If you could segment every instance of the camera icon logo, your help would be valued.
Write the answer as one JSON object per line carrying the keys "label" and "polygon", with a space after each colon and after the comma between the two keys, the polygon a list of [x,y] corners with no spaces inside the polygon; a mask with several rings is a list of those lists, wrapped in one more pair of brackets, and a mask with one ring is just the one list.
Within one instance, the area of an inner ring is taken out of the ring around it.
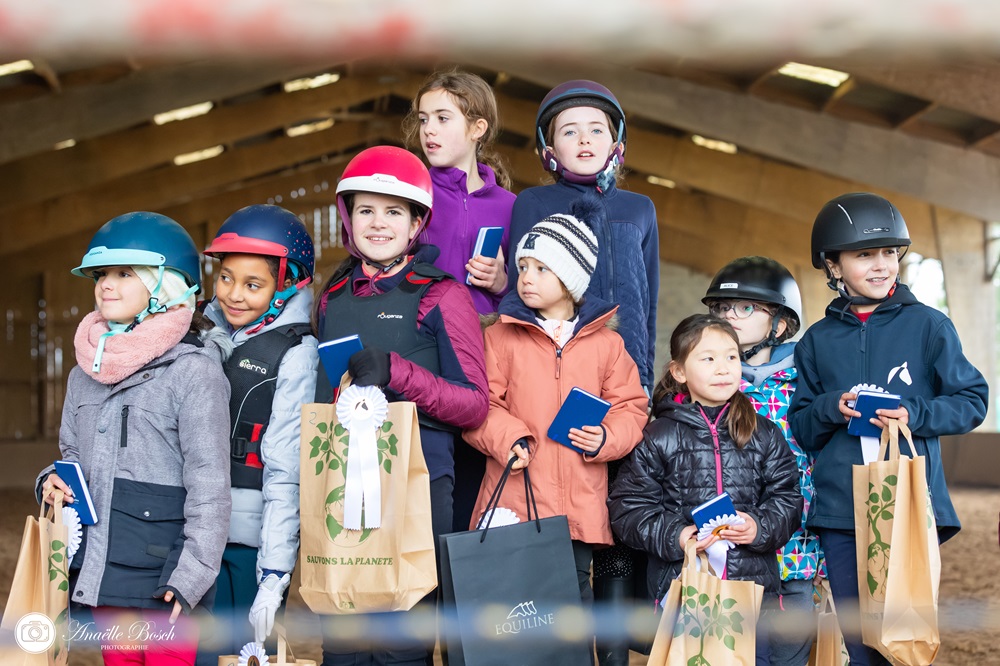
{"label": "camera icon logo", "polygon": [[46,615],[39,613],[30,613],[21,617],[15,625],[15,640],[18,646],[25,652],[32,654],[38,654],[46,651],[53,645],[55,638],[55,628],[52,622]]}

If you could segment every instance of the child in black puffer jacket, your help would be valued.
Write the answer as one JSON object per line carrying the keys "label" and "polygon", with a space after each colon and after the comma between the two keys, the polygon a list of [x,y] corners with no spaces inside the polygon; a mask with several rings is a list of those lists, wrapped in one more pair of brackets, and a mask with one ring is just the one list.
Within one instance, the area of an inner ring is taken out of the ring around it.
{"label": "child in black puffer jacket", "polygon": [[[649,553],[648,585],[651,596],[662,600],[672,579],[678,575],[684,559],[684,544],[698,533],[690,512],[699,505],[727,491],[744,522],[698,542],[698,548],[725,559],[719,575],[732,580],[751,580],[765,587],[765,617],[769,599],[776,601],[780,580],[775,551],[788,540],[800,522],[802,507],[795,461],[779,429],[764,417],[758,416],[746,396],[739,392],[741,369],[737,334],[727,322],[708,315],[694,315],[682,321],[671,335],[671,361],[654,394],[654,420],[645,429],[643,442],[628,456],[610,492],[609,507],[613,531],[625,544]],[[757,664],[768,664],[767,631],[759,626],[757,634]],[[735,546],[727,552],[720,540],[730,541]]]}

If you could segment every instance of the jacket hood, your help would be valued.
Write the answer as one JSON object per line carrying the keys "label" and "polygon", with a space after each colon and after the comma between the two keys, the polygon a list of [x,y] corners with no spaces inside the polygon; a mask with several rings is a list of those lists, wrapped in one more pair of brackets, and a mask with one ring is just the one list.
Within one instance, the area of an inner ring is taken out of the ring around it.
{"label": "jacket hood", "polygon": [[[615,319],[612,330],[617,330],[617,315],[607,316],[618,311],[618,306],[592,295],[588,294],[577,310],[579,321],[576,331],[603,317],[608,317],[608,321]],[[511,290],[502,300],[498,309],[498,316],[507,316],[527,324],[536,325],[537,312],[525,305],[516,290]]]}
{"label": "jacket hood", "polygon": [[[873,311],[873,315],[888,310],[908,305],[920,304],[920,302],[912,293],[907,285],[899,282],[890,297]],[[851,304],[850,300],[839,295],[828,306],[826,311],[828,315],[844,320],[850,316],[856,318],[855,314],[850,310]]]}
{"label": "jacket hood", "polygon": [[[691,402],[689,395],[669,393],[653,406],[653,414],[657,419],[662,418],[669,419],[688,426],[697,430],[709,431],[709,426],[700,404]],[[725,426],[725,418],[721,418],[719,422],[720,429]],[[729,409],[727,404],[724,409]]]}
{"label": "jacket hood", "polygon": [[245,326],[234,330],[226,319],[217,298],[213,298],[205,308],[204,313],[216,326],[219,331],[227,335],[235,345],[239,345],[248,339],[260,334],[283,326],[302,323],[309,324],[313,305],[313,293],[308,287],[301,290],[288,300],[284,308],[274,321],[252,334],[248,334]]}
{"label": "jacket hood", "polygon": [[765,380],[778,372],[794,368],[794,353],[795,342],[790,341],[773,348],[769,362],[756,366],[752,366],[745,363],[742,364],[742,378],[754,386],[761,386]]}

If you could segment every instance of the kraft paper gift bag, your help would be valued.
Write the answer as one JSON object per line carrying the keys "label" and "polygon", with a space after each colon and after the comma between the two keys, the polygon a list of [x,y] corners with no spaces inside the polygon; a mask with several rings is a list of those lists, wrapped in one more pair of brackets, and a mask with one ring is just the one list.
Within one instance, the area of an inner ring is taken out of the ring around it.
{"label": "kraft paper gift bag", "polygon": [[849,656],[838,621],[832,593],[829,583],[825,578],[817,586],[820,595],[820,599],[817,617],[817,637],[810,653],[808,666],[849,666]]}
{"label": "kraft paper gift bag", "polygon": [[[879,459],[867,465],[856,465],[853,469],[855,523],[859,585],[859,603],[862,616],[862,635],[864,643],[876,649],[893,663],[914,666],[932,664],[940,646],[940,633],[938,623],[938,597],[940,577],[940,555],[936,526],[926,479],[926,458],[916,455],[909,428],[893,419],[882,433]],[[899,433],[907,441],[910,457],[900,455]]]}
{"label": "kraft paper gift bag", "polygon": [[[285,628],[279,624],[274,624],[274,631],[277,637],[277,654],[267,656],[269,666],[316,666],[316,661],[311,659],[296,659],[288,643]],[[264,654],[259,645],[249,644],[242,649],[241,655],[224,655],[218,657],[218,666],[240,666],[241,658],[246,666],[259,666],[263,661]],[[258,659],[256,665],[252,662],[254,658]]]}
{"label": "kraft paper gift bag", "polygon": [[528,502],[526,522],[501,526],[489,526],[516,458],[510,461],[493,494],[484,515],[492,516],[483,529],[442,535],[439,539],[442,565],[442,599],[455,623],[445,631],[444,645],[450,666],[580,666],[592,663],[593,634],[583,613],[567,518],[562,516],[539,519],[530,482],[529,468],[524,469],[525,494]]}
{"label": "kraft paper gift bag", "polygon": [[[31,641],[46,639],[51,632],[53,640],[51,647],[43,652],[34,654],[15,648],[4,656],[3,664],[12,664],[62,666],[68,662],[68,634],[69,560],[67,550],[67,529],[63,522],[63,493],[57,490],[54,506],[42,504],[38,518],[27,516],[20,550],[8,599],[0,627],[22,633],[21,638]],[[40,617],[40,623],[18,623],[28,613],[38,613],[48,618],[52,625],[48,627]]]}
{"label": "kraft paper gift bag", "polygon": [[309,404],[302,406],[300,491],[301,541],[300,551],[301,595],[311,611],[323,614],[350,614],[383,611],[408,610],[437,586],[428,470],[422,453],[416,406],[410,402],[387,403],[381,391],[375,387],[346,386],[345,381],[336,404]]}
{"label": "kraft paper gift bag", "polygon": [[763,586],[751,581],[723,580],[715,575],[704,552],[696,552],[693,539],[686,545],[684,562],[679,578],[671,582],[664,605],[664,612],[648,662],[648,666],[679,666],[719,664],[749,666],[755,664],[756,644],[756,628],[763,596]]}

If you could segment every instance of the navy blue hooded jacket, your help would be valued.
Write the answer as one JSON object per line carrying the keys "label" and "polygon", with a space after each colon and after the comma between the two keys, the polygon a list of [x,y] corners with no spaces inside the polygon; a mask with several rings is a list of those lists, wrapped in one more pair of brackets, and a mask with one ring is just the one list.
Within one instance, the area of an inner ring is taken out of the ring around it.
{"label": "navy blue hooded jacket", "polygon": [[808,527],[854,530],[852,466],[863,463],[860,439],[848,434],[846,422],[838,407],[841,395],[860,383],[873,384],[902,398],[901,405],[907,409],[917,455],[926,456],[928,483],[940,538],[946,540],[960,531],[960,522],[951,502],[943,473],[939,436],[966,433],[982,423],[987,413],[988,385],[982,374],[965,358],[955,327],[946,315],[919,302],[905,285],[898,285],[890,299],[879,305],[864,323],[850,310],[847,298],[837,298],[828,306],[825,318],[810,327],[795,349],[795,364],[800,376],[787,418],[801,448],[816,453],[813,477],[816,491],[808,518]]}
{"label": "navy blue hooded jacket", "polygon": [[599,219],[584,220],[598,238],[599,248],[596,269],[586,293],[619,306],[618,315],[620,322],[618,332],[624,340],[626,349],[638,367],[641,381],[648,390],[655,384],[654,358],[656,334],[656,315],[659,281],[659,251],[657,217],[652,201],[646,196],[618,189],[613,184],[603,194],[598,194],[593,185],[582,185],[560,180],[554,184],[526,189],[519,194],[514,204],[510,228],[510,251],[508,259],[508,275],[514,291],[518,273],[515,258],[517,244],[530,228],[548,216],[557,213],[569,214],[571,204],[583,198],[597,198],[601,204],[595,207],[604,213]]}

